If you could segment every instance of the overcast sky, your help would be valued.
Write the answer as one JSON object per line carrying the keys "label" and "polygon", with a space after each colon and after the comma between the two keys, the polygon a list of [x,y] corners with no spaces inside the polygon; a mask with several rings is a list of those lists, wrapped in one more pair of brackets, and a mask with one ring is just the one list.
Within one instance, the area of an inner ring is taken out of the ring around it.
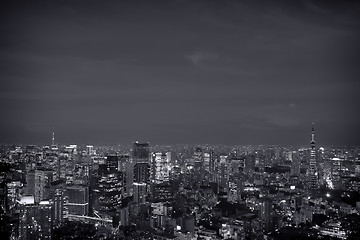
{"label": "overcast sky", "polygon": [[214,0],[192,1],[188,0],[136,1],[29,1],[10,1],[0,6],[0,143],[18,143],[51,144],[51,133],[55,130],[56,142],[63,144],[78,143],[91,143],[128,144],[135,140],[148,141],[153,144],[194,143],[257,144],[287,144],[309,145],[311,122],[315,123],[317,145],[360,145],[360,99],[359,95],[360,53],[360,5],[354,1],[260,1]]}

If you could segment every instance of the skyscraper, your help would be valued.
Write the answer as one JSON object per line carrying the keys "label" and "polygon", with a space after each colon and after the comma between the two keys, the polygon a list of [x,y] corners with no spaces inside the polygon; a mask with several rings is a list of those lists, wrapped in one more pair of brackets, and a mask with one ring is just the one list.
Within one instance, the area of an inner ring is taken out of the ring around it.
{"label": "skyscraper", "polygon": [[152,157],[151,168],[151,180],[155,183],[157,184],[169,181],[170,168],[171,156],[171,152],[163,153],[157,152],[159,153],[154,153]]}
{"label": "skyscraper", "polygon": [[263,198],[260,204],[259,215],[259,216],[261,223],[262,231],[266,234],[267,234],[273,231],[274,227],[274,219],[273,204],[270,198]]}
{"label": "skyscraper", "polygon": [[148,184],[150,181],[150,165],[151,164],[143,162],[145,163],[136,163],[134,167],[134,183],[144,183]]}
{"label": "skyscraper", "polygon": [[147,185],[146,183],[138,182],[134,182],[134,202],[140,204],[144,204],[146,202],[147,190]]}
{"label": "skyscraper", "polygon": [[139,162],[149,162],[150,156],[149,143],[144,143],[134,142],[132,152],[133,161],[136,163]]}
{"label": "skyscraper", "polygon": [[318,173],[316,157],[315,140],[315,136],[314,123],[312,126],[311,140],[310,159],[309,163],[309,167],[307,171],[307,175],[308,187],[310,189],[315,189],[319,188]]}
{"label": "skyscraper", "polygon": [[118,156],[116,155],[109,155],[111,156],[107,156],[106,159],[105,164],[106,162],[107,171],[109,171],[115,173],[119,171],[119,161],[120,161]]}
{"label": "skyscraper", "polygon": [[134,168],[134,172],[133,177],[134,175],[133,184],[133,193],[134,201],[136,204],[136,212],[139,213],[140,209],[140,204],[145,204],[146,200],[146,197],[149,190],[150,176],[150,164],[147,162],[139,162],[135,164]]}
{"label": "skyscraper", "polygon": [[50,185],[53,181],[53,172],[52,170],[44,169],[36,169],[35,172],[35,193],[34,191],[35,202],[37,203],[44,199],[47,199],[49,196]]}
{"label": "skyscraper", "polygon": [[89,213],[89,188],[86,186],[82,186],[74,185],[72,186],[68,186],[67,185],[65,194],[66,196],[66,201],[65,205],[67,209],[67,214],[70,215],[87,216]]}
{"label": "skyscraper", "polygon": [[52,204],[48,201],[41,201],[38,204],[34,202],[34,196],[24,197],[20,200],[19,211],[19,239],[51,239],[52,233]]}
{"label": "skyscraper", "polygon": [[118,164],[119,160],[117,156],[108,156],[104,164],[99,164],[98,173],[98,177],[97,186],[94,192],[94,209],[104,216],[107,217],[114,215],[116,211],[116,207],[121,204],[122,194],[124,190],[124,179],[123,172],[118,171]]}
{"label": "skyscraper", "polygon": [[51,186],[52,209],[53,213],[52,214],[53,218],[53,222],[54,224],[58,224],[62,222],[63,221],[64,213],[65,207],[64,209],[65,197],[65,190],[66,186],[64,180],[59,180],[57,181],[52,183]]}

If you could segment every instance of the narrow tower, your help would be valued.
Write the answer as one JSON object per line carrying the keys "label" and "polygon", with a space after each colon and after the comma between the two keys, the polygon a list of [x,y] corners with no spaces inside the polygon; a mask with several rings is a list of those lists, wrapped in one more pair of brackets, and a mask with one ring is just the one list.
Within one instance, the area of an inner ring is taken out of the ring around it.
{"label": "narrow tower", "polygon": [[310,156],[309,167],[307,172],[307,176],[308,184],[309,189],[315,189],[319,188],[318,174],[316,157],[315,140],[315,135],[314,124],[312,124],[311,140],[310,145],[311,143]]}

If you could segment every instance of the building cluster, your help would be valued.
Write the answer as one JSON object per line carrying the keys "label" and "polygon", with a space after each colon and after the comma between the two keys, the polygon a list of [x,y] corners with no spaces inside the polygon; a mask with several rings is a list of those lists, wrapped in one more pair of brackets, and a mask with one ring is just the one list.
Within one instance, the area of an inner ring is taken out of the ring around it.
{"label": "building cluster", "polygon": [[[0,205],[1,233],[12,239],[56,239],[54,232],[69,223],[86,224],[96,230],[93,239],[274,239],[289,239],[292,235],[304,239],[350,239],[360,233],[360,149],[356,147],[337,147],[315,148],[315,132],[312,128],[310,146],[303,148],[272,146],[152,146],[148,143],[135,142],[129,147],[114,147],[70,145],[56,145],[53,137],[52,146],[1,146]],[[79,228],[74,228],[72,234],[76,235]]]}

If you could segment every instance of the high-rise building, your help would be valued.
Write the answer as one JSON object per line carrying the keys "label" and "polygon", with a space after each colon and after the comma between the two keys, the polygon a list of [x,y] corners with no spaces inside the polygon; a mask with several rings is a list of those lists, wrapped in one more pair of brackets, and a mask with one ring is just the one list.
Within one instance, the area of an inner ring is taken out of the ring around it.
{"label": "high-rise building", "polygon": [[131,159],[129,155],[128,156],[127,154],[118,156],[119,158],[119,162],[118,171],[125,172],[126,172],[126,166],[129,165],[127,164],[131,162]]}
{"label": "high-rise building", "polygon": [[152,186],[152,192],[151,190],[152,196],[152,201],[156,202],[161,201],[169,201],[172,199],[172,195],[171,186],[169,183],[163,183],[159,184],[156,184]]}
{"label": "high-rise building", "polygon": [[120,160],[119,162],[119,157],[115,155],[109,155],[111,156],[107,156],[106,159],[105,163],[107,167],[107,171],[114,172],[118,172],[119,170],[119,166]]}
{"label": "high-rise building", "polygon": [[291,168],[291,174],[297,176],[299,176],[300,172],[301,163],[301,159],[299,153],[297,151],[293,151],[292,157]]}
{"label": "high-rise building", "polygon": [[35,170],[29,170],[26,175],[26,192],[25,190],[26,195],[30,195],[34,196],[35,194]]}
{"label": "high-rise building", "polygon": [[17,200],[18,200],[21,194],[21,190],[23,185],[20,181],[14,181],[6,184],[7,186],[7,203],[9,208],[11,212],[15,212],[17,204]]}
{"label": "high-rise building", "polygon": [[61,152],[58,157],[57,175],[57,179],[60,180],[66,180],[66,178],[70,171],[71,173],[72,171],[72,159],[70,158],[70,154],[69,154],[65,152]]}
{"label": "high-rise building", "polygon": [[67,209],[67,213],[68,215],[87,216],[89,213],[89,188],[86,186],[79,186],[75,185],[73,186],[68,186],[67,185],[65,194],[66,196],[65,208]]}
{"label": "high-rise building", "polygon": [[35,172],[35,194],[34,192],[35,201],[36,203],[40,202],[40,201],[48,198],[50,193],[50,186],[53,181],[53,173],[55,173],[51,170],[43,169],[36,169]]}
{"label": "high-rise building", "polygon": [[218,166],[218,173],[217,171],[218,177],[218,183],[223,189],[223,190],[227,191],[228,185],[229,176],[228,178],[227,156],[226,155],[222,155],[221,154],[220,159]]}
{"label": "high-rise building", "polygon": [[151,179],[153,183],[158,184],[163,183],[169,181],[170,169],[171,156],[171,152],[163,153],[157,152],[159,153],[155,153],[152,155],[151,170]]}
{"label": "high-rise building", "polygon": [[237,180],[230,180],[228,186],[229,189],[227,197],[228,202],[233,202],[233,203],[242,201],[241,200],[241,196],[243,189],[243,181],[239,179]]}
{"label": "high-rise building", "polygon": [[53,204],[52,209],[53,207],[53,218],[54,224],[58,224],[62,222],[63,221],[64,213],[65,207],[64,209],[65,197],[65,191],[66,187],[65,182],[64,180],[60,180],[53,182],[51,185],[51,196]]}
{"label": "high-rise building", "polygon": [[125,165],[125,192],[127,196],[129,196],[133,195],[133,191],[134,175],[134,163],[130,161],[127,161]]}
{"label": "high-rise building", "polygon": [[144,183],[148,184],[150,180],[150,167],[149,163],[142,162],[140,163],[136,163],[134,167],[134,183]]}
{"label": "high-rise building", "polygon": [[144,204],[146,202],[147,190],[147,185],[146,183],[134,182],[134,202],[140,204]]}
{"label": "high-rise building", "polygon": [[130,218],[129,220],[130,215],[129,211],[129,207],[124,207],[119,209],[119,225],[122,226],[128,226],[130,223]]}
{"label": "high-rise building", "polygon": [[212,161],[211,163],[212,157],[210,152],[205,152],[204,151],[203,156],[204,167],[207,172],[211,172],[212,168],[211,170],[212,165],[211,167]]}
{"label": "high-rise building", "polygon": [[319,188],[319,184],[318,173],[316,157],[315,140],[315,134],[314,125],[312,125],[311,142],[310,157],[309,166],[307,170],[307,174],[308,186],[309,189],[315,189]]}
{"label": "high-rise building", "polygon": [[141,205],[145,204],[146,202],[146,198],[148,194],[149,190],[150,176],[150,166],[149,162],[138,162],[134,165],[133,176],[134,176],[133,181],[133,196],[135,204],[134,209],[135,213],[138,214],[140,213]]}
{"label": "high-rise building", "polygon": [[93,145],[87,145],[86,148],[86,152],[88,155],[92,155],[95,154],[96,150],[95,152],[94,147]]}
{"label": "high-rise building", "polygon": [[264,233],[267,234],[274,230],[274,218],[273,205],[271,200],[267,198],[265,198],[261,201],[259,211],[259,218],[261,222],[261,226]]}
{"label": "high-rise building", "polygon": [[195,162],[197,161],[202,162],[203,160],[203,152],[202,148],[198,147],[195,149],[194,155],[193,157]]}
{"label": "high-rise building", "polygon": [[51,239],[52,235],[52,204],[48,201],[40,201],[38,204],[34,202],[34,196],[24,197],[20,200],[20,204],[19,208],[20,212],[19,219],[19,239]]}
{"label": "high-rise building", "polygon": [[[9,209],[7,195],[7,186],[4,178],[3,178],[1,179],[0,180],[0,208],[2,208],[6,213]],[[2,213],[0,213],[0,217],[2,217],[4,212]]]}
{"label": "high-rise building", "polygon": [[142,162],[149,162],[150,158],[150,154],[149,143],[142,143],[136,142],[133,144],[132,155],[133,160],[135,163]]}
{"label": "high-rise building", "polygon": [[148,184],[150,177],[150,152],[149,143],[139,143],[137,140],[133,145],[131,156],[132,161],[126,165],[126,191],[127,195],[131,195],[135,194],[135,189],[134,183],[144,183]]}
{"label": "high-rise building", "polygon": [[340,189],[342,188],[341,173],[342,169],[342,165],[343,159],[335,157],[334,157],[329,160],[331,165],[330,164],[331,168],[331,183],[332,187],[330,188]]}
{"label": "high-rise building", "polygon": [[94,190],[93,195],[94,205],[94,209],[99,212],[105,216],[113,216],[116,212],[116,207],[121,204],[122,194],[124,191],[124,179],[123,172],[118,171],[118,160],[120,160],[116,157],[108,157],[104,164],[99,164],[98,173],[98,182],[97,186]]}

